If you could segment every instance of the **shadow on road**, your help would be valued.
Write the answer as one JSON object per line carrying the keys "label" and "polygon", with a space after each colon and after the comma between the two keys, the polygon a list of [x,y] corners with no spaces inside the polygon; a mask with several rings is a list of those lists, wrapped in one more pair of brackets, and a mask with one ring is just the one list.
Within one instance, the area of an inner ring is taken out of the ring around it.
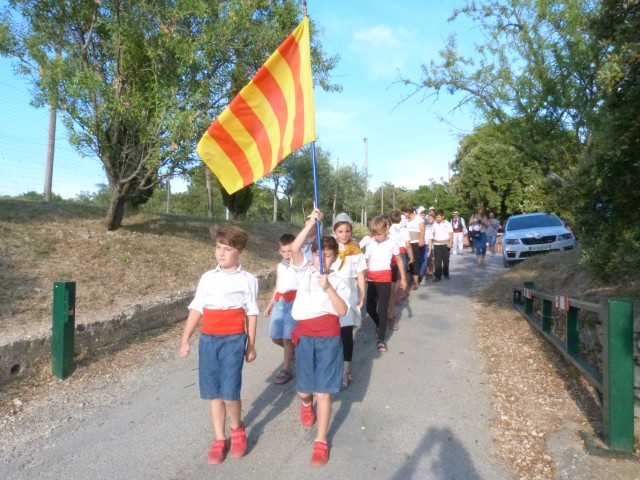
{"label": "shadow on road", "polygon": [[448,478],[463,478],[467,480],[478,480],[482,478],[476,470],[468,452],[449,427],[431,427],[425,434],[422,440],[409,457],[407,461],[391,478],[395,480],[404,480],[410,478],[414,478],[420,462],[426,456],[437,452],[437,457],[432,462],[433,478],[443,479]]}

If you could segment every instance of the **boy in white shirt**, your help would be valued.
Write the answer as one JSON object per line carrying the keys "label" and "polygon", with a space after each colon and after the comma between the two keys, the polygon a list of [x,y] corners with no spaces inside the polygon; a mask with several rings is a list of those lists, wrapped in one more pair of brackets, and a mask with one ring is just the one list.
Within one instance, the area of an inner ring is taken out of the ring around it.
{"label": "boy in white shirt", "polygon": [[215,256],[218,264],[216,268],[203,274],[199,282],[194,299],[189,306],[189,313],[180,343],[179,356],[186,357],[190,351],[190,339],[201,319],[202,323],[199,345],[199,381],[201,398],[209,400],[214,430],[216,438],[211,447],[208,457],[208,464],[218,464],[223,462],[227,452],[225,430],[226,415],[229,416],[231,431],[231,454],[235,457],[243,457],[247,448],[246,434],[241,417],[242,407],[240,397],[243,361],[251,362],[256,358],[255,343],[258,309],[257,300],[258,282],[256,277],[245,271],[240,264],[240,257],[246,248],[248,237],[245,231],[237,227],[228,227],[219,231],[211,230],[212,237],[216,240]]}
{"label": "boy in white shirt", "polygon": [[368,280],[366,310],[369,315],[377,326],[377,350],[382,353],[387,351],[386,340],[386,334],[388,323],[388,313],[392,282],[392,258],[396,259],[403,289],[407,289],[407,282],[404,265],[398,243],[388,236],[388,222],[383,216],[376,216],[370,222],[370,229],[372,240],[367,247],[365,258],[368,263]]}
{"label": "boy in white shirt", "polygon": [[[307,222],[292,244],[292,267],[298,271],[298,288],[293,307],[292,314],[298,324],[292,333],[293,341],[296,346],[296,386],[301,403],[300,407],[301,423],[306,427],[311,427],[317,418],[313,408],[314,395],[316,400],[318,430],[311,461],[311,466],[324,466],[329,460],[329,450],[327,436],[331,413],[331,395],[340,392],[343,378],[343,356],[339,316],[347,315],[350,293],[347,284],[329,269],[338,257],[338,242],[332,236],[325,236],[312,243],[312,262],[306,261],[300,249],[311,230],[316,228],[315,223],[323,217],[319,209],[315,209],[311,216],[314,222]],[[320,265],[319,248],[322,253],[322,269]]]}
{"label": "boy in white shirt", "polygon": [[291,313],[297,289],[297,274],[290,265],[292,247],[295,237],[291,234],[283,234],[279,240],[279,251],[283,260],[277,265],[276,280],[276,287],[264,312],[264,316],[271,316],[269,335],[275,345],[283,346],[284,354],[283,367],[276,377],[274,384],[286,384],[292,377],[292,363],[294,351],[291,333],[296,325]]}

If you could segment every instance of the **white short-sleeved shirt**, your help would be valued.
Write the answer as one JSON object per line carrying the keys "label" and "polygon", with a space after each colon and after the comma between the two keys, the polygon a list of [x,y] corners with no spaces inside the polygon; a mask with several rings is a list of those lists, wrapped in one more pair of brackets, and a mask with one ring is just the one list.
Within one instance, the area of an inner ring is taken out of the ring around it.
{"label": "white short-sleeved shirt", "polygon": [[425,241],[431,240],[434,238],[433,235],[433,227],[432,229],[433,224],[430,224],[426,223],[425,226]]}
{"label": "white short-sleeved shirt", "polygon": [[218,310],[225,310],[243,308],[247,315],[258,315],[260,311],[257,303],[258,285],[257,278],[239,266],[235,272],[225,272],[219,266],[212,270],[205,272],[200,279],[194,298],[187,308],[191,310],[196,310],[203,315],[204,308]]}
{"label": "white short-sleeved shirt", "polygon": [[[298,287],[296,297],[292,309],[292,315],[295,320],[302,321],[328,314],[338,315],[333,305],[329,296],[318,284],[318,280],[319,272],[314,269],[312,262],[306,262],[300,266],[293,265],[292,268],[296,271],[298,278]],[[349,308],[349,296],[350,292],[348,287],[344,280],[336,275],[334,271],[330,271],[327,276],[329,282]]]}
{"label": "white short-sleeved shirt", "polygon": [[432,226],[433,236],[433,240],[436,242],[449,241],[449,234],[453,233],[453,229],[451,225],[447,220],[444,220],[440,223],[434,222]]}
{"label": "white short-sleeved shirt", "polygon": [[361,239],[359,243],[359,247],[362,249],[365,249],[369,244],[372,240],[372,238],[369,234]]}
{"label": "white short-sleeved shirt", "polygon": [[[349,255],[344,258],[344,265],[342,265],[342,261],[339,257],[330,268],[338,276],[345,279],[356,278],[358,273],[366,270],[367,268],[363,253],[353,255]],[[344,245],[340,243],[340,249],[344,250]]]}
{"label": "white short-sleeved shirt", "polygon": [[[424,225],[424,219],[419,215],[415,215],[412,220],[408,220],[407,224],[407,228],[410,236],[411,236],[411,232],[420,233],[420,225]],[[410,240],[410,243],[419,243],[419,237],[414,240]]]}
{"label": "white short-sleeved shirt", "polygon": [[389,237],[395,240],[401,250],[406,248],[406,242],[410,240],[408,229],[404,227],[400,224],[392,224],[389,230]]}
{"label": "white short-sleeved shirt", "polygon": [[290,263],[283,260],[277,265],[277,279],[276,292],[283,293],[291,291],[296,290],[298,283],[296,271],[292,267]]}
{"label": "white short-sleeved shirt", "polygon": [[391,270],[391,259],[396,255],[400,255],[400,250],[396,241],[388,236],[380,243],[374,240],[369,243],[365,254],[365,258],[368,262],[369,271],[374,272],[387,270]]}

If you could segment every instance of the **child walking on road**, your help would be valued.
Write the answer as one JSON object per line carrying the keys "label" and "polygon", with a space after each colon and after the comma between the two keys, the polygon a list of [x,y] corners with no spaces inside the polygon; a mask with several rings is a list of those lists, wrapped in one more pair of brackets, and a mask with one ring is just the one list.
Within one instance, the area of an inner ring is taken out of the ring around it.
{"label": "child walking on road", "polygon": [[283,234],[279,240],[279,251],[283,260],[278,264],[276,274],[276,287],[264,312],[265,317],[271,315],[269,334],[274,344],[283,347],[284,353],[283,368],[276,377],[274,384],[286,384],[292,377],[292,363],[294,351],[291,334],[296,325],[291,312],[297,289],[297,274],[290,266],[292,246],[295,238],[292,234]]}
{"label": "child walking on road", "polygon": [[[323,466],[329,461],[329,449],[327,437],[331,414],[331,395],[340,392],[343,375],[343,357],[339,317],[348,314],[349,290],[345,282],[329,269],[337,258],[339,248],[336,239],[330,236],[324,236],[315,241],[312,246],[312,262],[305,261],[301,248],[311,229],[316,228],[315,221],[322,218],[321,210],[315,209],[312,215],[313,222],[307,222],[292,245],[292,266],[298,271],[298,289],[292,313],[297,322],[297,326],[293,332],[293,341],[296,346],[296,385],[300,401],[300,418],[303,426],[310,427],[315,423],[317,414],[317,433],[311,461],[312,466]],[[319,249],[322,253],[323,274],[320,273]],[[316,400],[316,413],[313,404],[314,396]]]}
{"label": "child walking on road", "polygon": [[259,312],[257,301],[258,283],[256,277],[245,271],[240,264],[240,258],[246,248],[248,238],[245,231],[236,227],[228,227],[217,232],[211,231],[216,243],[215,257],[218,264],[216,268],[203,274],[199,282],[194,299],[189,306],[189,313],[181,340],[179,353],[182,358],[190,353],[190,339],[198,324],[202,319],[201,334],[199,340],[199,383],[201,399],[209,400],[215,438],[208,455],[208,464],[219,464],[224,461],[227,451],[225,428],[226,417],[229,416],[231,431],[231,456],[242,457],[247,449],[246,433],[241,418],[241,403],[240,396],[243,361],[252,362],[256,357],[255,345],[257,316]]}
{"label": "child walking on road", "polygon": [[333,221],[333,233],[339,245],[338,258],[331,268],[339,277],[343,278],[349,289],[349,310],[347,314],[340,317],[341,335],[343,346],[344,369],[342,387],[344,389],[348,388],[351,377],[351,364],[353,355],[354,339],[354,329],[361,325],[360,310],[364,302],[365,294],[365,284],[366,278],[365,273],[367,268],[362,251],[352,238],[352,223],[348,214],[340,213]]}
{"label": "child walking on road", "polygon": [[372,240],[367,247],[365,258],[368,262],[368,280],[366,310],[376,325],[377,329],[377,350],[382,353],[387,351],[386,340],[386,335],[388,323],[388,311],[392,285],[392,258],[396,259],[401,280],[401,289],[406,290],[407,282],[404,264],[397,241],[388,236],[388,222],[383,216],[375,216],[370,223],[370,231],[372,235]]}

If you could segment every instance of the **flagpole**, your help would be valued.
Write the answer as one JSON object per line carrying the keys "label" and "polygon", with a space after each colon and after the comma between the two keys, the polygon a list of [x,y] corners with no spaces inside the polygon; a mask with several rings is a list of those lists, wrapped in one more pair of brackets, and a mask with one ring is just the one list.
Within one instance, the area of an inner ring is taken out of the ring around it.
{"label": "flagpole", "polygon": [[[312,164],[313,178],[314,196],[314,200],[315,208],[319,209],[319,205],[318,184],[317,179],[316,156],[315,141],[311,142],[312,150]],[[322,248],[321,221],[317,219],[316,224],[316,229],[318,249],[319,260],[320,274],[324,274]]]}

